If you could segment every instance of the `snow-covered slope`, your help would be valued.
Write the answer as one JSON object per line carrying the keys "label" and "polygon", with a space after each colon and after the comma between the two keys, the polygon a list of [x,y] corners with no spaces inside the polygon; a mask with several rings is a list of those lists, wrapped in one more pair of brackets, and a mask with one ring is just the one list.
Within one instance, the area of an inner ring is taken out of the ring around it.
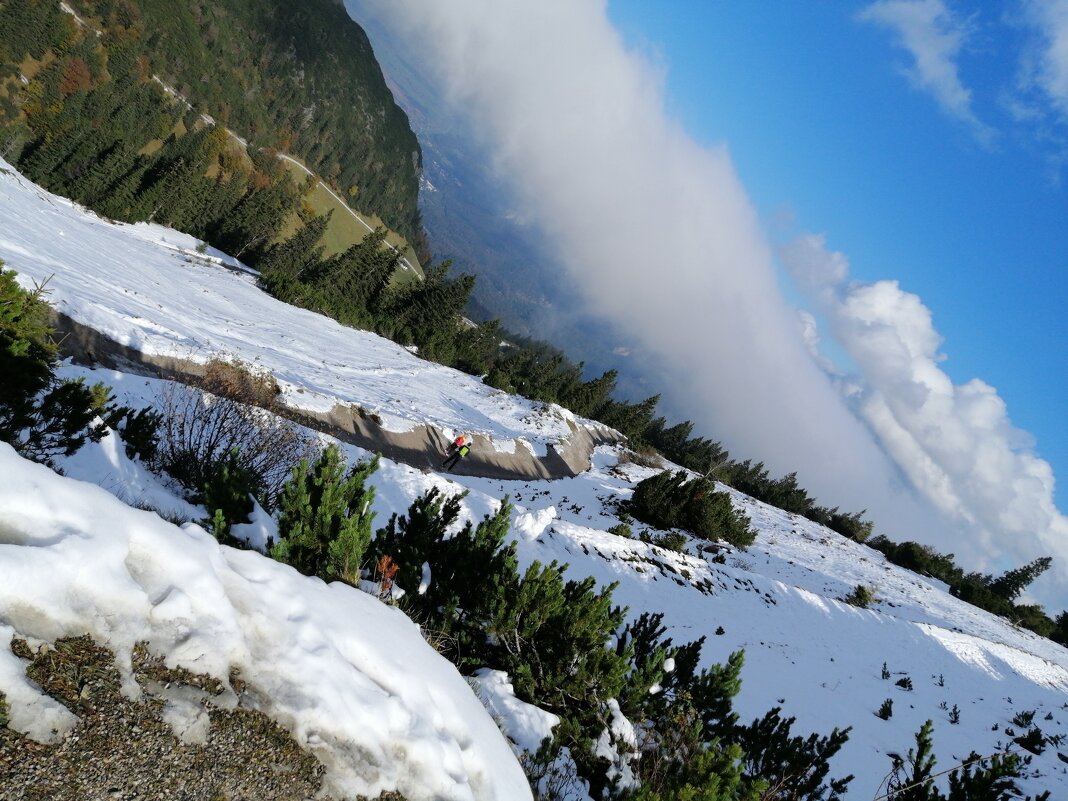
{"label": "snow-covered slope", "polygon": [[196,238],[149,224],[116,226],[30,183],[0,158],[0,259],[18,271],[24,283],[48,281],[50,303],[73,319],[143,353],[201,362],[235,355],[273,374],[282,388],[284,403],[298,409],[327,412],[337,404],[356,404],[381,418],[384,429],[402,433],[426,422],[446,432],[463,430],[488,436],[497,448],[510,453],[519,443],[544,456],[547,444],[569,437],[569,415],[545,413],[544,405],[503,393],[470,376],[421,359],[387,339],[339,325],[326,317],[280,303],[257,288],[255,275],[233,258],[212,249],[199,254]]}
{"label": "snow-covered slope", "polygon": [[[7,697],[13,727],[47,743],[63,736],[77,722],[73,714],[26,680],[23,663],[8,649],[13,635],[48,641],[88,633],[128,660],[134,645],[142,641],[173,665],[222,678],[233,668],[270,703],[270,714],[328,766],[328,788],[340,798],[398,790],[410,799],[519,799],[530,796],[525,777],[492,719],[454,668],[428,646],[413,623],[398,610],[346,585],[312,580],[257,553],[223,548],[198,525],[174,526],[153,513],[131,508],[97,486],[67,478],[18,457],[9,445],[0,442],[0,566],[0,687]],[[200,712],[175,710],[177,731],[192,725]],[[126,670],[126,690],[137,695],[137,685]]]}
{"label": "snow-covered slope", "polygon": [[[683,555],[606,532],[618,520],[613,509],[650,470],[622,462],[616,450],[601,448],[590,471],[571,480],[518,482],[439,476],[385,460],[374,478],[379,522],[433,486],[454,492],[466,488],[465,513],[474,520],[495,509],[505,494],[517,505],[513,529],[521,562],[567,561],[571,575],[620,582],[614,598],[636,614],[660,610],[677,644],[705,636],[704,662],[721,661],[738,648],[746,649],[743,688],[735,707],[748,720],[777,705],[796,718],[796,734],[853,726],[850,740],[833,763],[832,775],[856,774],[848,798],[871,799],[890,766],[887,752],[906,752],[919,725],[932,718],[939,766],[946,769],[975,751],[984,755],[1011,744],[1012,717],[1028,711],[1046,736],[1068,735],[1068,650],[953,599],[941,586],[886,563],[881,555],[812,523],[735,494],[760,534],[747,552],[726,550],[723,564],[691,542]],[[265,364],[294,388],[302,384],[319,399],[357,399],[362,365],[391,365],[371,383],[381,413],[414,424],[438,415],[453,428],[495,427],[502,437],[548,436],[526,426],[524,400],[497,398],[473,379],[419,362],[394,346],[259,296],[250,279],[223,259],[188,262],[169,253],[160,241],[193,243],[163,229],[114,227],[9,176],[0,176],[0,259],[41,279],[54,272],[55,301],[138,347],[220,349]],[[166,527],[168,553],[180,542],[214,572],[217,594],[242,612],[226,613],[220,623],[228,650],[202,659],[244,658],[241,615],[255,613],[257,593],[293,603],[293,630],[280,633],[278,646],[309,660],[342,655],[340,673],[362,685],[361,671],[379,675],[377,666],[344,666],[360,633],[315,622],[311,611],[337,599],[359,610],[378,604],[348,589],[301,578],[253,554],[238,554],[216,546],[193,528]],[[6,575],[30,555],[59,564],[52,550],[79,547],[87,560],[101,550],[131,548],[133,521],[152,516],[108,506],[125,523],[113,543],[84,522],[101,514],[82,503],[63,513],[56,498],[35,512],[24,488],[9,499],[48,522],[44,543],[0,546],[0,570]],[[106,439],[63,465],[68,475],[93,481],[127,500],[169,509],[181,504]],[[1034,757],[1022,786],[1029,794],[1049,789],[1054,799],[1068,798],[1068,749],[1060,744]],[[111,384],[122,402],[137,406],[151,401],[163,383],[155,379],[67,366],[64,371]],[[115,567],[116,593],[129,592],[145,616],[162,603],[161,621],[200,609],[176,596],[173,605]],[[422,682],[420,657],[385,654],[399,684]],[[83,590],[63,591],[62,596],[40,602],[62,620],[81,614]],[[322,707],[306,699],[280,711],[292,722],[305,709],[313,722],[295,726],[300,731],[332,731],[315,716]],[[878,600],[867,610],[839,601],[860,583],[874,588]],[[432,743],[444,754],[457,731],[439,720],[428,728],[412,722],[413,741],[425,731],[451,731]],[[29,480],[51,485],[39,468],[7,460],[0,470],[33,473]],[[188,574],[180,561],[174,577],[149,571],[148,585],[157,588]],[[328,354],[351,365],[344,374],[322,367],[318,354]],[[885,721],[874,714],[888,697],[893,700],[893,716]],[[392,621],[397,613],[383,610],[365,618]],[[473,753],[464,753],[476,774],[483,762]],[[520,730],[527,716],[515,715],[509,725]],[[75,500],[89,492],[55,489]],[[163,538],[160,521],[143,524]],[[6,517],[7,494],[0,501],[0,522]],[[266,673],[263,682],[281,681],[283,676]],[[176,647],[175,658],[197,654]],[[124,626],[156,626],[134,619]],[[895,685],[908,676],[912,690]],[[363,454],[347,446],[350,461]]]}

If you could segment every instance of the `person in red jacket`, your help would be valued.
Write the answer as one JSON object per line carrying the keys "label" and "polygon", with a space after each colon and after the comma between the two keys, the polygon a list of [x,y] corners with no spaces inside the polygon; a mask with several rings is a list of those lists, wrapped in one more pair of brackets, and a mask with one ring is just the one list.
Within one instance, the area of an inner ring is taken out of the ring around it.
{"label": "person in red jacket", "polygon": [[466,456],[470,449],[470,438],[461,433],[450,446],[445,460],[443,461],[442,466],[451,472],[451,471],[462,457]]}

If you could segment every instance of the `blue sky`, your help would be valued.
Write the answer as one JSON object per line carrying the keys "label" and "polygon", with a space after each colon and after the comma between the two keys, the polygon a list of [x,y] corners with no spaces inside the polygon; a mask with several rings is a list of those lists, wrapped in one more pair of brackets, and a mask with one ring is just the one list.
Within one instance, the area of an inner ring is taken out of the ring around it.
{"label": "blue sky", "polygon": [[958,384],[978,376],[997,388],[1015,425],[1035,435],[1037,453],[1054,465],[1062,508],[1068,495],[1068,433],[1064,417],[1068,394],[1068,170],[1061,162],[1067,145],[1014,118],[1006,104],[1018,94],[1021,63],[1033,41],[1024,23],[1011,17],[1011,4],[992,12],[960,5],[969,33],[955,61],[978,125],[942,109],[935,94],[909,79],[916,60],[892,27],[860,16],[868,4],[775,2],[771,3],[610,0],[607,11],[628,45],[642,51],[663,70],[668,109],[699,141],[727,144],[741,179],[773,235],[788,237],[804,229],[824,233],[829,247],[848,255],[852,276],[863,281],[894,278],[925,301],[943,338],[944,369]]}
{"label": "blue sky", "polygon": [[1068,482],[1068,455],[1062,426],[1068,355],[1061,305],[1068,299],[1068,202],[1068,0],[1007,0],[995,15],[948,0],[879,0],[875,2],[639,2],[635,0],[454,0],[346,0],[357,20],[373,15],[448,109],[439,121],[478,163],[489,165],[511,205],[500,213],[519,221],[549,249],[583,313],[621,336],[619,358],[653,371],[666,408],[740,457],[762,460],[775,476],[791,472],[825,505],[867,511],[877,530],[896,540],[915,539],[956,555],[966,569],[997,573],[1049,554],[1055,567],[1032,588],[1056,609],[1068,607],[1068,519],[1055,502],[1056,476]]}

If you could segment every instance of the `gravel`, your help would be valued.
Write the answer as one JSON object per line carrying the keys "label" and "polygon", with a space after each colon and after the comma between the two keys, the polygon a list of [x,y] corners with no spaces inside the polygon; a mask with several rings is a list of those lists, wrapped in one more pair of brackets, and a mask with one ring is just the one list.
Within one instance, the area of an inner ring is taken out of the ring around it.
{"label": "gravel", "polygon": [[[27,661],[26,676],[79,717],[79,722],[61,742],[51,745],[38,743],[0,723],[0,801],[281,801],[318,799],[324,767],[294,741],[288,732],[257,709],[247,686],[234,674],[228,682],[168,668],[141,645],[132,654],[135,676],[144,693],[135,701],[120,693],[121,678],[112,653],[84,635],[31,649],[25,640],[12,640],[12,652]],[[386,794],[380,800],[404,801],[399,794]]]}

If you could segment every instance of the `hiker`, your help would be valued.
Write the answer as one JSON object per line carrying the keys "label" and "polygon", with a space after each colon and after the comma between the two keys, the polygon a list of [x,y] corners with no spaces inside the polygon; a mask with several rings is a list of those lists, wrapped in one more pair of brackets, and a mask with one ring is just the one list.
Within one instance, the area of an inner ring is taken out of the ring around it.
{"label": "hiker", "polygon": [[463,434],[460,434],[449,447],[446,459],[441,463],[450,473],[462,457],[466,456],[470,448],[470,439]]}

